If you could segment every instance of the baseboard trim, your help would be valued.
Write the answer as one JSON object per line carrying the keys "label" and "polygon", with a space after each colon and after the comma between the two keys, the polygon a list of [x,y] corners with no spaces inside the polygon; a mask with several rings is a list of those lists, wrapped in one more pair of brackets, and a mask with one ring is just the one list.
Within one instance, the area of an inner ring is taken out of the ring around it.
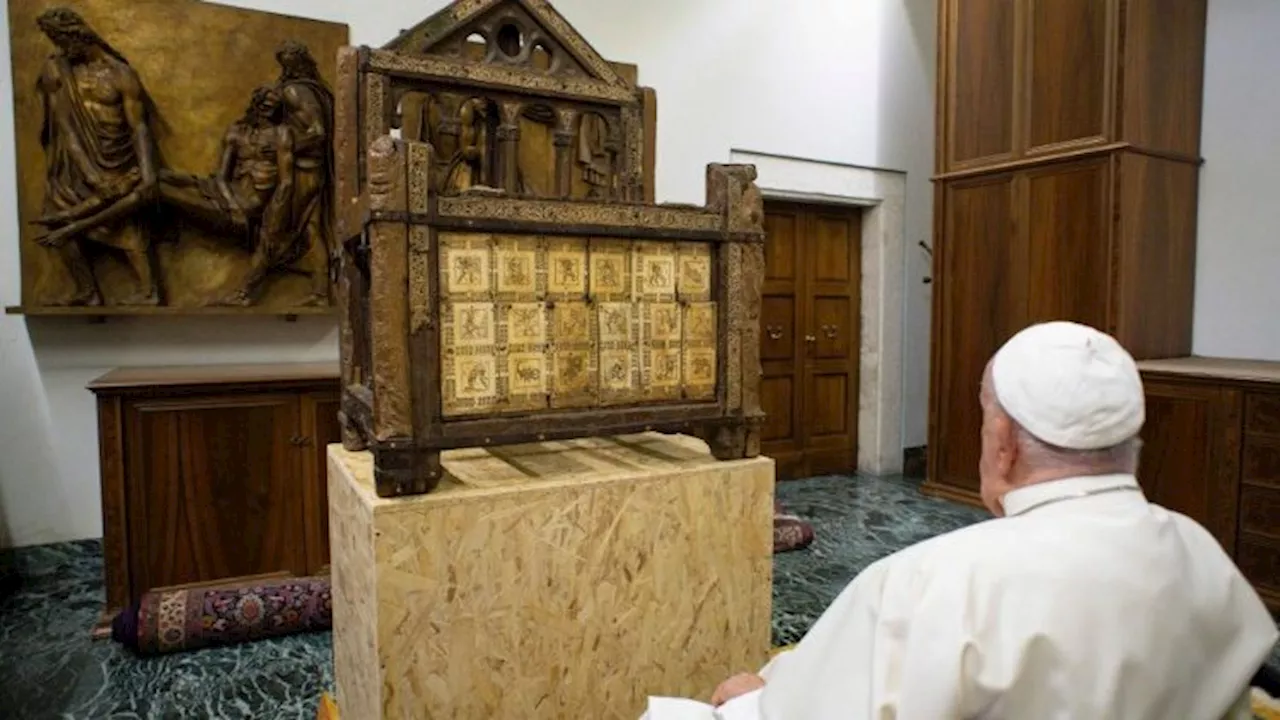
{"label": "baseboard trim", "polygon": [[980,493],[973,491],[949,486],[939,485],[927,479],[921,486],[921,492],[926,495],[980,508],[984,507]]}
{"label": "baseboard trim", "polygon": [[927,446],[923,446],[908,447],[903,449],[903,476],[910,478],[923,478],[927,477]]}

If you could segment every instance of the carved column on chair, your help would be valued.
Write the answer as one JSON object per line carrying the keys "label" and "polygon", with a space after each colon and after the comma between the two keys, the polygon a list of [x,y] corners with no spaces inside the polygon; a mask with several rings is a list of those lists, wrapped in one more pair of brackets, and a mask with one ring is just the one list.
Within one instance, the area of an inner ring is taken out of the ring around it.
{"label": "carved column on chair", "polygon": [[510,194],[518,193],[520,189],[519,162],[520,121],[522,105],[519,101],[502,101],[501,106],[501,119],[497,131],[501,168],[501,189]]}
{"label": "carved column on chair", "polygon": [[560,198],[569,198],[572,194],[572,179],[575,166],[574,147],[577,136],[575,131],[577,126],[578,112],[573,109],[560,109],[558,113],[558,124],[554,135],[556,171],[556,196]]}

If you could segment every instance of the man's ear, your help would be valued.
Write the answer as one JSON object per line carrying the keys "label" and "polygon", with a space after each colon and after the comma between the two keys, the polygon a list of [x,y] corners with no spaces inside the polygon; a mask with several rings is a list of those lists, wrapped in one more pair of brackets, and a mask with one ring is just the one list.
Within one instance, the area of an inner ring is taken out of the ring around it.
{"label": "man's ear", "polygon": [[1017,435],[1017,428],[1011,419],[1001,413],[1001,417],[995,418],[995,436],[997,440],[996,455],[996,464],[1000,476],[1006,478],[1010,475],[1012,468],[1016,462],[1019,454],[1019,445]]}

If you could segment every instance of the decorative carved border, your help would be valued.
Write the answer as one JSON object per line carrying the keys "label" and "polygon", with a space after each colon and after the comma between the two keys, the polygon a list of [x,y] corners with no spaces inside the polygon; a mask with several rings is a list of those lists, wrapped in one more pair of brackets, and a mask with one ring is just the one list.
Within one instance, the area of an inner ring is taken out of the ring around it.
{"label": "decorative carved border", "polygon": [[[629,84],[613,68],[547,0],[515,0],[531,17],[535,22],[541,25],[584,66],[598,77],[607,86],[627,88]],[[452,35],[462,27],[498,6],[504,0],[458,0],[413,28],[402,33],[383,48],[404,53],[407,43],[416,36],[424,52]]]}
{"label": "decorative carved border", "polygon": [[465,82],[474,86],[528,93],[538,93],[551,97],[610,104],[620,106],[638,106],[641,100],[637,89],[611,85],[594,79],[535,75],[521,69],[432,56],[409,55],[387,50],[369,49],[365,70],[387,75],[441,82]]}
{"label": "decorative carved border", "polygon": [[455,219],[500,219],[514,223],[528,223],[624,229],[641,227],[698,232],[721,233],[725,220],[720,213],[695,207],[583,202],[503,197],[467,196],[440,197],[437,207],[438,220],[445,223]]}
{"label": "decorative carved border", "polygon": [[598,52],[587,43],[581,34],[576,31],[560,13],[553,8],[547,0],[519,0],[533,16],[557,36],[558,40],[576,56],[578,60],[605,82],[612,86],[626,88],[627,84]]}

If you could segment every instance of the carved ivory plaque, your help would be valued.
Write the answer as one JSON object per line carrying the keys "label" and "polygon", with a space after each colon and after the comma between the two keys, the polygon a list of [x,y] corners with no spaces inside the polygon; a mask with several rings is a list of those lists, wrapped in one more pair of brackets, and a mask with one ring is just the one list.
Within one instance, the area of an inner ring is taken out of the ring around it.
{"label": "carved ivory plaque", "polygon": [[709,400],[715,397],[717,305],[712,299],[712,246],[701,242],[628,241],[615,239],[497,234],[440,233],[440,299],[443,414],[447,417],[479,416],[554,408],[587,408],[684,400]]}

